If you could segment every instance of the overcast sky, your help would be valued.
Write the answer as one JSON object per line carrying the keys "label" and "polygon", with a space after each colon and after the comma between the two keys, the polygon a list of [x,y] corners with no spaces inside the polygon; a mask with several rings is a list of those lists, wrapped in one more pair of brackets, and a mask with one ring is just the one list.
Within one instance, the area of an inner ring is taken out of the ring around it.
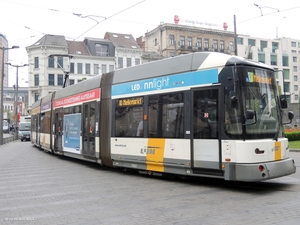
{"label": "overcast sky", "polygon": [[[228,30],[233,31],[234,14],[236,17],[237,33],[251,36],[264,38],[289,37],[300,40],[299,22],[300,20],[300,2],[295,1],[251,0],[149,0],[86,0],[82,1],[66,0],[0,0],[0,32],[6,36],[9,42],[9,47],[16,45],[20,46],[20,49],[9,50],[9,62],[15,65],[22,65],[28,62],[25,47],[33,44],[45,34],[63,35],[69,40],[81,41],[86,37],[103,38],[106,31],[120,33],[131,34],[136,38],[142,36],[147,32],[157,27],[161,22],[168,23],[174,23],[174,15],[178,15],[182,25],[193,25],[189,23],[184,23],[184,20],[194,21],[198,23],[208,23],[215,24],[210,28],[217,29],[221,29],[224,22],[228,23]],[[25,82],[28,78],[28,73],[26,68],[19,68],[19,86],[28,86]],[[12,86],[15,82],[16,68],[10,67],[9,72],[10,80],[9,85]]]}

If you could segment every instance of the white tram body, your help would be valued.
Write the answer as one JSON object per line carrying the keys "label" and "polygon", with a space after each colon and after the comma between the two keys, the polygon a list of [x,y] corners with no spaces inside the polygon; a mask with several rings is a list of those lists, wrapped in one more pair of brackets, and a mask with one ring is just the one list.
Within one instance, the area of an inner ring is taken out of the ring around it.
{"label": "white tram body", "polygon": [[39,123],[42,129],[37,129],[38,125],[32,127],[32,143],[46,150],[58,154],[98,163],[106,166],[132,169],[149,174],[171,174],[185,176],[213,177],[236,181],[260,181],[285,176],[296,172],[296,168],[293,159],[289,157],[288,141],[283,135],[283,117],[281,100],[278,95],[274,71],[270,66],[225,54],[207,52],[189,54],[119,70],[93,78],[55,92],[33,105],[32,123]]}

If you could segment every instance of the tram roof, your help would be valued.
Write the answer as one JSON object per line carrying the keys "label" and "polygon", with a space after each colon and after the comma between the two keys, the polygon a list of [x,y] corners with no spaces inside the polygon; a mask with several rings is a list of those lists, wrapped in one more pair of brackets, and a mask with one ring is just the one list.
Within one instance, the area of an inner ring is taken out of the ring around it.
{"label": "tram roof", "polygon": [[236,56],[234,56],[222,53],[212,52],[195,52],[197,53],[192,53],[178,56],[157,61],[147,63],[136,66],[131,67],[118,70],[115,71],[113,80],[113,84],[116,84],[136,80],[144,79],[181,73],[199,70],[200,69],[206,69],[222,67],[229,66],[236,64],[243,65],[248,65],[257,66],[262,68],[273,69],[272,67],[265,64],[256,62],[251,60]]}

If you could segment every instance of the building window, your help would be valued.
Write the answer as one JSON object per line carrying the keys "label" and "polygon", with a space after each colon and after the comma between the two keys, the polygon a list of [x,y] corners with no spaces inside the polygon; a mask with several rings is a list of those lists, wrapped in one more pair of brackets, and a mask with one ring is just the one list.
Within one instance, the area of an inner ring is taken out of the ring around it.
{"label": "building window", "polygon": [[35,102],[39,100],[39,94],[38,93],[34,93],[34,98]]}
{"label": "building window", "polygon": [[99,64],[94,64],[94,75],[99,75]]}
{"label": "building window", "polygon": [[289,80],[290,78],[289,73],[290,75],[289,70],[290,69],[283,69],[284,80]]}
{"label": "building window", "polygon": [[264,48],[267,48],[267,41],[260,41],[260,51],[263,51]]}
{"label": "building window", "polygon": [[286,92],[290,92],[290,83],[288,82],[284,82],[284,88],[286,89],[284,89]]}
{"label": "building window", "polygon": [[54,74],[48,74],[48,85],[50,86],[54,86]]}
{"label": "building window", "polygon": [[58,58],[57,56],[57,65],[58,63],[57,68],[63,68],[63,57],[59,56]]}
{"label": "building window", "polygon": [[132,59],[130,58],[128,58],[126,59],[127,63],[127,67],[131,67],[132,65]]}
{"label": "building window", "polygon": [[213,49],[214,51],[218,51],[218,40],[213,40]]}
{"label": "building window", "polygon": [[107,72],[107,68],[106,64],[102,64],[101,67],[102,74],[108,73]]}
{"label": "building window", "polygon": [[58,74],[57,77],[57,85],[59,86],[63,86],[63,75],[62,74]]}
{"label": "building window", "polygon": [[251,46],[255,46],[255,40],[253,39],[248,39],[248,45]]}
{"label": "building window", "polygon": [[298,81],[298,78],[296,74],[294,77],[294,81]]}
{"label": "building window", "polygon": [[297,72],[297,66],[293,66],[293,72]]}
{"label": "building window", "polygon": [[78,79],[77,82],[78,83],[82,82],[82,80],[80,79]]}
{"label": "building window", "polygon": [[291,47],[296,47],[296,42],[291,42]]}
{"label": "building window", "polygon": [[282,56],[282,65],[284,66],[288,66],[288,59],[289,61],[288,56]]}
{"label": "building window", "polygon": [[242,45],[243,45],[243,38],[237,38],[237,44]]}
{"label": "building window", "polygon": [[234,49],[233,42],[231,40],[229,43],[229,49],[230,51],[234,51]]}
{"label": "building window", "polygon": [[297,62],[297,57],[294,56],[293,58],[293,62]]}
{"label": "building window", "polygon": [[141,59],[137,58],[135,60],[135,65],[140,65],[140,60]]}
{"label": "building window", "polygon": [[297,51],[295,50],[290,51],[293,53],[297,53]]}
{"label": "building window", "polygon": [[298,91],[298,85],[294,85],[294,91]]}
{"label": "building window", "polygon": [[180,43],[179,43],[181,47],[184,47],[185,45],[185,37],[184,36],[180,36]]}
{"label": "building window", "polygon": [[207,51],[209,50],[209,40],[208,39],[204,39],[204,50]]}
{"label": "building window", "polygon": [[114,70],[114,65],[109,65],[109,72],[115,71]]}
{"label": "building window", "polygon": [[95,44],[96,55],[99,56],[106,56],[110,55],[108,53],[108,45]]}
{"label": "building window", "polygon": [[73,85],[75,83],[74,79],[70,79],[69,82],[70,85]]}
{"label": "building window", "polygon": [[73,68],[75,68],[74,63],[70,63],[70,73],[74,73],[73,74],[75,73],[75,69]]}
{"label": "building window", "polygon": [[156,38],[155,39],[155,46],[159,45],[158,44],[158,42]]}
{"label": "building window", "polygon": [[298,94],[295,94],[294,96],[294,100],[298,102],[299,97]]}
{"label": "building window", "polygon": [[188,47],[192,48],[192,37],[188,37],[187,39],[188,43]]}
{"label": "building window", "polygon": [[123,58],[122,57],[118,57],[118,68],[123,68]]}
{"label": "building window", "polygon": [[278,48],[278,43],[276,42],[272,42],[272,53],[275,53]]}
{"label": "building window", "polygon": [[174,45],[174,35],[170,34],[169,36],[170,40],[169,38],[170,42],[170,45]]}
{"label": "building window", "polygon": [[34,68],[39,68],[39,57],[34,57]]}
{"label": "building window", "polygon": [[225,46],[224,45],[224,41],[222,39],[220,42],[220,51],[223,52],[224,52]]}
{"label": "building window", "polygon": [[263,53],[258,53],[258,61],[262,63],[265,63],[265,54]]}
{"label": "building window", "polygon": [[85,74],[91,74],[91,68],[89,63],[86,63],[85,66]]}
{"label": "building window", "polygon": [[275,54],[271,55],[271,65],[277,65],[277,55],[276,54],[274,55]]}
{"label": "building window", "polygon": [[202,39],[201,38],[197,38],[196,48],[197,46],[199,50],[202,48]]}
{"label": "building window", "polygon": [[48,67],[50,68],[54,68],[54,57],[48,57]]}
{"label": "building window", "polygon": [[39,74],[35,74],[34,77],[34,86],[39,86]]}
{"label": "building window", "polygon": [[77,63],[77,74],[83,74],[83,67],[82,63]]}

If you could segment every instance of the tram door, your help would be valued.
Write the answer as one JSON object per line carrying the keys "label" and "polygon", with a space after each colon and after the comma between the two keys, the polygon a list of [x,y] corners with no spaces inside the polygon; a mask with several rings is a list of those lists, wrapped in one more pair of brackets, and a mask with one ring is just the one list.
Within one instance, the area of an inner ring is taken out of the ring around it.
{"label": "tram door", "polygon": [[82,150],[82,154],[88,156],[95,157],[95,137],[96,129],[95,131],[96,125],[96,102],[91,102],[83,105],[83,109],[82,132],[82,138],[83,142]]}
{"label": "tram door", "polygon": [[191,106],[192,110],[191,112],[192,116],[191,117],[192,121],[191,136],[192,164],[195,171],[199,171],[199,173],[207,172],[208,173],[221,169],[221,161],[220,134],[219,130],[220,126],[219,117],[219,109],[220,95],[219,97],[220,90],[218,87],[210,88],[193,89],[192,94],[192,102]]}
{"label": "tram door", "polygon": [[54,150],[62,152],[63,148],[62,149],[62,144],[63,126],[63,109],[56,109],[54,113],[53,132],[54,130]]}

